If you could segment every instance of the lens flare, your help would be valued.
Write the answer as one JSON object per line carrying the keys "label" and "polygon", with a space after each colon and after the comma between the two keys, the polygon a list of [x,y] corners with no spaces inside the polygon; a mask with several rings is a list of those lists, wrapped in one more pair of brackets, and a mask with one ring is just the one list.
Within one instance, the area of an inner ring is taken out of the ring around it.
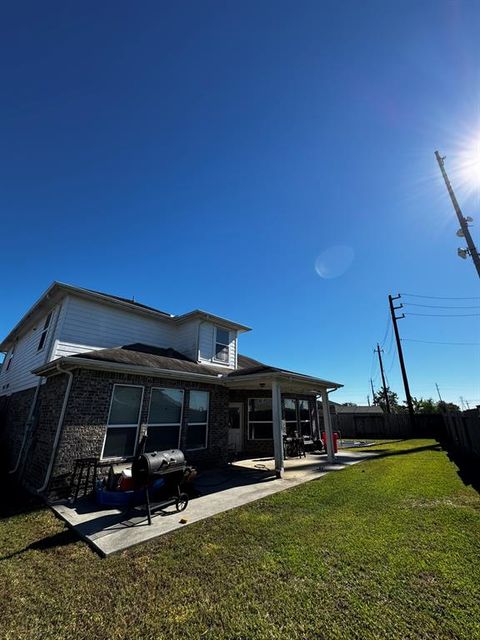
{"label": "lens flare", "polygon": [[347,245],[336,245],[328,248],[320,253],[315,262],[315,269],[318,275],[325,279],[330,279],[338,277],[344,274],[350,267],[354,259],[355,254],[353,248]]}

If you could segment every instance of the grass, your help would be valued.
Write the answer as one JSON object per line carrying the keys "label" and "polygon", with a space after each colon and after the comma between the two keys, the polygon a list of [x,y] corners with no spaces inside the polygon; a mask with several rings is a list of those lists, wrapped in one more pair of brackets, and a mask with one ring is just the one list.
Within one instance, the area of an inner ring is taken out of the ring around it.
{"label": "grass", "polygon": [[480,498],[476,492],[462,483],[453,464],[432,440],[413,440],[378,444],[374,449],[383,456],[194,525],[159,540],[102,560],[83,543],[76,540],[46,508],[0,520],[0,638],[5,639],[181,639],[267,640],[272,639],[473,639],[480,638]]}

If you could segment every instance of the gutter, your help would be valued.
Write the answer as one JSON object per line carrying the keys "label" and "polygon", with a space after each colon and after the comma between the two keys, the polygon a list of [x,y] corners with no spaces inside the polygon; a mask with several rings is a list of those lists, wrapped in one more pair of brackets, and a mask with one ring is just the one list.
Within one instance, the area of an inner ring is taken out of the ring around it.
{"label": "gutter", "polygon": [[51,456],[43,484],[35,491],[40,494],[45,490],[49,483],[56,455],[61,433],[71,388],[73,379],[73,375],[72,371],[62,369],[60,363],[57,363],[58,372],[67,374],[68,378],[67,388],[66,389],[60,415],[55,434],[54,442],[53,443]]}
{"label": "gutter", "polygon": [[[128,364],[110,362],[72,356],[67,356],[53,362],[65,365],[71,365],[70,368],[84,368],[96,370],[114,372],[119,371],[124,372],[141,374],[157,377],[186,380],[203,381],[221,385],[225,379],[223,374],[203,374],[180,371]],[[31,373],[44,376],[55,372],[56,367],[52,366],[35,368]],[[62,371],[67,371],[67,369],[62,369]]]}
{"label": "gutter", "polygon": [[279,371],[261,373],[243,376],[229,376],[221,373],[213,374],[204,374],[136,365],[132,364],[111,362],[73,356],[68,356],[56,360],[49,365],[36,368],[31,372],[37,375],[45,376],[51,373],[55,373],[55,364],[59,363],[72,368],[83,368],[104,371],[134,373],[170,379],[190,380],[223,385],[229,387],[239,386],[248,381],[269,379],[286,380],[294,382],[302,382],[334,390],[344,386],[340,384],[307,376]]}

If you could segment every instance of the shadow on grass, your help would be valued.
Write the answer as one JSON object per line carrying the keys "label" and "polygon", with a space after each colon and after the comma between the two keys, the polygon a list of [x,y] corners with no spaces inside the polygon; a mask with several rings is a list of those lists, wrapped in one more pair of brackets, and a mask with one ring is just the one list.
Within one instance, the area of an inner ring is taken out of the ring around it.
{"label": "shadow on grass", "polygon": [[[401,450],[377,449],[375,451],[375,455],[374,460],[386,457],[400,456],[405,455],[431,450],[432,451],[442,451],[442,446],[439,444],[431,444],[433,445],[428,445]],[[367,453],[370,448],[367,450]]]}
{"label": "shadow on grass", "polygon": [[78,542],[79,538],[71,529],[66,529],[58,533],[46,537],[32,543],[24,548],[10,554],[0,557],[0,561],[9,559],[23,554],[31,550],[36,551],[47,551],[52,549],[69,545]]}
{"label": "shadow on grass", "polygon": [[478,458],[466,455],[454,447],[451,442],[445,439],[441,439],[440,442],[442,448],[446,453],[450,461],[454,463],[457,468],[457,474],[465,486],[470,486],[480,494],[480,462]]}
{"label": "shadow on grass", "polygon": [[20,487],[13,477],[5,474],[0,477],[0,519],[5,519],[14,516],[32,512],[45,508],[43,500],[38,496],[33,495],[29,493],[24,489]]}
{"label": "shadow on grass", "polygon": [[[397,451],[393,451],[386,449],[375,449],[375,459],[394,456],[405,455],[430,450],[432,451],[445,452],[450,460],[456,465],[458,475],[462,481],[466,486],[470,486],[480,493],[480,465],[478,459],[466,455],[454,448],[448,439],[438,438],[437,444],[434,444]],[[384,443],[379,443],[379,447]],[[394,442],[403,442],[401,440]]]}

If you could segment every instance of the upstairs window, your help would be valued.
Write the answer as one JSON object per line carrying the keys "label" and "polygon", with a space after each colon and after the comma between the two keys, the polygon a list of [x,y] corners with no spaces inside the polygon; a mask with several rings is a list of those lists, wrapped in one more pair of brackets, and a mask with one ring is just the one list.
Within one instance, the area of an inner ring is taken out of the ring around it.
{"label": "upstairs window", "polygon": [[47,317],[46,319],[41,333],[40,338],[38,345],[37,351],[41,351],[44,347],[45,345],[52,316],[52,312],[50,312]]}
{"label": "upstairs window", "polygon": [[216,326],[215,351],[215,359],[219,361],[228,363],[229,359],[229,352],[230,334],[228,330]]}
{"label": "upstairs window", "polygon": [[16,343],[14,343],[12,347],[3,364],[5,372],[6,371],[8,371],[11,365],[14,354],[15,353]]}

